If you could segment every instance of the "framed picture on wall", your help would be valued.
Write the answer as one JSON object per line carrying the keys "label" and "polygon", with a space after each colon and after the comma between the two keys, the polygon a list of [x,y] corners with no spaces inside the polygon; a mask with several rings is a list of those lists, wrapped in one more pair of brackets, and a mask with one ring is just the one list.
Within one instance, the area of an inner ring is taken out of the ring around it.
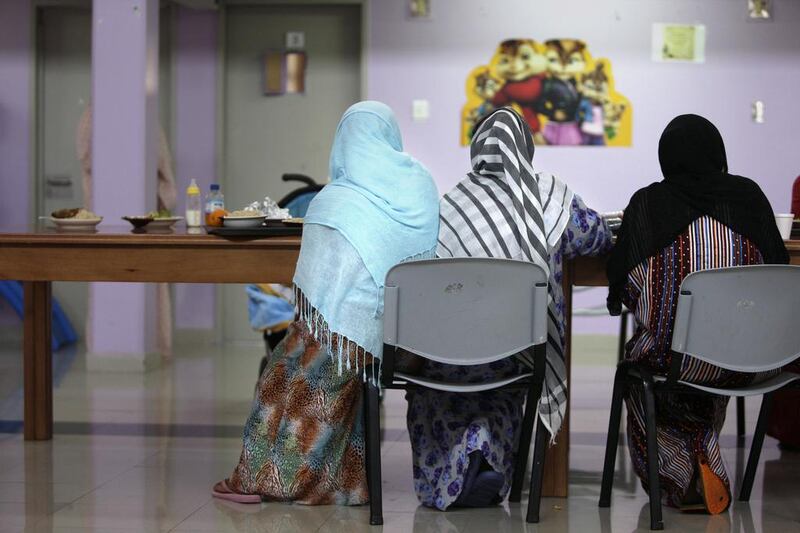
{"label": "framed picture on wall", "polygon": [[706,29],[704,25],[670,24],[657,23],[653,24],[651,57],[654,62],[662,62],[705,63],[705,55]]}
{"label": "framed picture on wall", "polygon": [[406,0],[408,17],[415,19],[429,19],[431,16],[431,0]]}
{"label": "framed picture on wall", "polygon": [[759,20],[771,20],[773,15],[773,0],[747,0],[748,6],[748,14],[750,19]]}
{"label": "framed picture on wall", "polygon": [[307,61],[306,53],[302,51],[271,50],[264,53],[262,65],[263,71],[263,95],[272,96],[290,94],[304,94],[306,86],[305,80]]}

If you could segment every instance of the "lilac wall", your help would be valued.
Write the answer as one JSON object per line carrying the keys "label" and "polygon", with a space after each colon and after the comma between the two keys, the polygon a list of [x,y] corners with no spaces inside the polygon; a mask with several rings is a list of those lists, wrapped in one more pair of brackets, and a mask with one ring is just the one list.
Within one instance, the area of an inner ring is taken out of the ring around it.
{"label": "lilac wall", "polygon": [[29,204],[29,140],[31,123],[30,110],[32,51],[32,40],[31,7],[28,0],[3,0],[0,4],[0,182],[2,189],[0,196],[0,225],[25,225],[30,221]]}
{"label": "lilac wall", "polygon": [[[31,9],[28,0],[5,0],[0,3],[0,188],[0,226],[25,225],[30,221],[29,207],[30,191],[29,187],[30,87],[32,58]],[[16,324],[20,321],[9,305],[0,301],[0,325]]]}
{"label": "lilac wall", "polygon": [[[746,19],[746,1],[716,0],[625,1],[565,0],[554,2],[523,0],[437,0],[432,20],[420,21],[406,19],[404,2],[371,2],[368,62],[368,97],[389,103],[397,113],[407,149],[431,169],[441,193],[453,186],[468,169],[468,149],[458,146],[459,118],[465,98],[465,78],[472,68],[488,61],[499,41],[514,37],[546,38],[574,37],[586,40],[593,55],[611,59],[617,90],[628,96],[633,106],[633,146],[629,148],[592,148],[542,147],[537,151],[536,166],[553,172],[569,183],[590,205],[602,211],[622,209],[633,191],[660,177],[656,151],[658,136],[667,122],[678,113],[695,112],[707,116],[718,125],[726,141],[731,171],[757,179],[778,212],[788,210],[792,178],[798,174],[797,144],[800,110],[794,88],[800,86],[800,1],[775,0],[775,21],[754,23]],[[655,22],[702,23],[707,27],[706,64],[657,64],[650,61],[651,24]],[[576,332],[615,333],[616,323],[605,319],[576,319]],[[421,98],[430,100],[431,118],[420,124],[411,120],[411,100]],[[576,296],[576,306],[603,305],[605,292],[599,289]],[[750,102],[761,99],[766,103],[766,124],[756,125],[750,119]]]}
{"label": "lilac wall", "polygon": [[[373,2],[371,6],[368,67],[368,97],[385,101],[397,111],[407,149],[430,167],[442,193],[456,183],[467,169],[467,149],[458,146],[459,116],[465,99],[465,78],[471,69],[488,61],[499,41],[520,35],[541,40],[557,37],[577,37],[586,40],[594,56],[611,59],[617,89],[631,100],[634,110],[633,148],[591,148],[543,147],[537,151],[536,165],[562,176],[581,195],[600,210],[621,209],[632,192],[660,176],[656,155],[657,138],[666,123],[676,114],[691,112],[703,113],[718,125],[727,142],[731,170],[758,179],[777,211],[788,209],[791,178],[798,174],[796,129],[800,118],[794,87],[800,86],[800,1],[776,0],[774,22],[751,22],[746,19],[746,3],[727,0],[671,0],[667,2],[572,0],[553,2],[513,0],[438,0],[432,21],[407,20],[404,2]],[[707,28],[707,61],[704,65],[657,64],[650,61],[651,24],[655,22],[704,23]],[[431,102],[431,119],[418,124],[411,120],[411,100],[423,97]],[[750,120],[750,103],[758,98],[766,102],[766,124],[756,125]]]}
{"label": "lilac wall", "polygon": [[[178,193],[177,211],[182,214],[185,209],[185,191],[191,179],[195,178],[202,191],[207,191],[216,171],[217,41],[218,16],[216,11],[195,10],[179,7],[176,13],[174,44],[174,99],[175,139],[174,152]],[[178,284],[175,288],[175,324],[176,328],[207,329],[214,327],[215,313],[215,290],[213,285],[195,285]]]}

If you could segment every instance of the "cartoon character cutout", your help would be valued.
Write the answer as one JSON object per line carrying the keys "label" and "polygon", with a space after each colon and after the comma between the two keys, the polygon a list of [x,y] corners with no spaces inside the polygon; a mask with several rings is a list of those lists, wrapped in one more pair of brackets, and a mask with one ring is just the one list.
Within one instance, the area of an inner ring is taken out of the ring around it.
{"label": "cartoon character cutout", "polygon": [[610,61],[606,58],[594,60],[585,41],[577,39],[550,39],[541,44],[532,39],[508,39],[500,43],[488,63],[477,66],[469,74],[466,81],[466,102],[462,109],[460,137],[462,146],[469,144],[476,125],[496,107],[511,106],[521,113],[530,127],[537,144],[563,145],[630,146],[632,137],[632,108],[627,98],[616,91]]}
{"label": "cartoon character cutout", "polygon": [[605,116],[605,105],[609,102],[608,85],[608,77],[605,72],[605,65],[602,61],[598,61],[594,70],[582,76],[580,86],[582,98],[578,113],[581,124],[581,129],[585,145],[604,146],[606,129]]}
{"label": "cartoon character cutout", "polygon": [[604,112],[604,122],[606,137],[610,140],[615,139],[622,128],[626,117],[625,113],[628,108],[627,104],[623,102],[606,101],[603,106]]}
{"label": "cartoon character cutout", "polygon": [[547,144],[576,146],[583,144],[583,138],[576,118],[580,97],[579,93],[573,84],[558,78],[549,78],[544,82],[543,96],[538,107],[540,113],[548,119],[543,130],[543,136]]}
{"label": "cartoon character cutout", "polygon": [[477,73],[474,77],[474,85],[472,92],[479,98],[481,103],[475,108],[470,111],[467,119],[470,125],[469,137],[472,137],[475,127],[485,115],[486,116],[494,110],[494,105],[492,105],[492,100],[497,93],[501,86],[500,82],[492,77],[488,66]]}
{"label": "cartoon character cutout", "polygon": [[577,77],[586,70],[587,63],[585,42],[573,39],[553,39],[545,42],[545,56],[548,63],[548,71],[551,77],[545,81],[542,100],[538,111],[548,119],[543,131],[543,137],[548,144],[574,146],[583,144],[583,137],[577,119],[578,106],[581,100],[577,87]]}
{"label": "cartoon character cutout", "polygon": [[501,88],[493,95],[491,102],[493,106],[498,107],[514,104],[518,106],[531,130],[535,134],[541,131],[541,125],[537,113],[537,105],[542,93],[543,83],[546,76],[546,61],[543,55],[538,52],[535,40],[513,39],[501,42],[496,55],[496,60],[492,66],[495,74],[504,82]]}
{"label": "cartoon character cutout", "polygon": [[547,60],[548,68],[548,72],[555,78],[572,83],[576,87],[579,76],[587,70],[588,55],[586,44],[582,41],[575,39],[553,39],[545,41],[545,56]]}

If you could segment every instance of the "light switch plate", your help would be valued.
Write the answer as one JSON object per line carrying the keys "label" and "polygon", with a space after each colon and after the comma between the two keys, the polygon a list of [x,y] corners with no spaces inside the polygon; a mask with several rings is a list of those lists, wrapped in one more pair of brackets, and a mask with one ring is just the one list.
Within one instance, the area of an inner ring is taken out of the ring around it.
{"label": "light switch plate", "polygon": [[765,119],[764,120],[765,105],[763,101],[757,100],[752,103],[752,119],[754,123],[760,124],[764,123]]}
{"label": "light switch plate", "polygon": [[290,31],[286,33],[285,47],[289,50],[303,50],[305,47],[305,33],[301,31]]}
{"label": "light switch plate", "polygon": [[430,114],[430,110],[429,101],[424,99],[416,99],[412,101],[412,116],[413,120],[418,122],[425,121],[429,118]]}

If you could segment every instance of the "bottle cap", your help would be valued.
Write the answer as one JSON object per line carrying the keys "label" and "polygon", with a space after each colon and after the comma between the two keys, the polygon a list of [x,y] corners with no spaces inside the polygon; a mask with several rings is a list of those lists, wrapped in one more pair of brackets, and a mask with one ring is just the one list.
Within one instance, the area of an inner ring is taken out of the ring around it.
{"label": "bottle cap", "polygon": [[190,185],[188,186],[187,190],[187,194],[200,194],[200,190],[195,180],[196,179],[191,179]]}
{"label": "bottle cap", "polygon": [[213,191],[217,191],[220,189],[220,185],[215,183],[212,183],[210,186],[210,190]]}

